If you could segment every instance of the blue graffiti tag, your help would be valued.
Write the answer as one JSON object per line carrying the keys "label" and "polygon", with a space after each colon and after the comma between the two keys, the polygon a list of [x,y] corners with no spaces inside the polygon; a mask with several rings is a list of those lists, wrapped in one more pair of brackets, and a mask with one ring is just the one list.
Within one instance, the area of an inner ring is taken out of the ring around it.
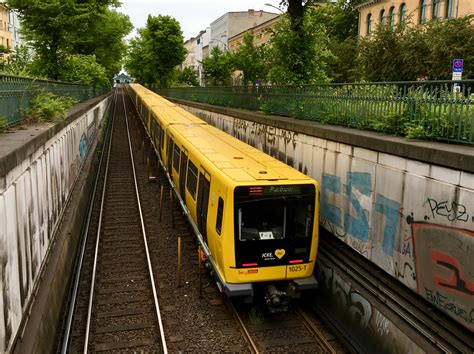
{"label": "blue graffiti tag", "polygon": [[358,217],[354,217],[348,213],[345,213],[344,220],[344,227],[347,232],[362,241],[367,241],[368,237],[369,225],[367,217],[359,201],[354,193],[354,189],[358,190],[362,194],[370,197],[371,193],[371,177],[369,173],[349,172],[347,174],[347,183],[345,192],[358,215]]}
{"label": "blue graffiti tag", "polygon": [[385,221],[384,234],[382,246],[383,251],[388,255],[393,255],[395,238],[397,233],[398,227],[399,218],[400,218],[399,212],[401,205],[397,202],[389,199],[377,193],[376,204],[376,211],[384,215],[386,220]]}
{"label": "blue graffiti tag", "polygon": [[[368,218],[354,191],[357,190],[363,195],[370,197],[372,196],[372,189],[371,177],[370,173],[351,172],[347,172],[347,185],[345,186],[344,193],[348,198],[357,215],[352,217],[348,212],[344,213],[344,231],[362,241],[367,242],[369,235],[369,225]],[[387,255],[393,255],[400,216],[399,212],[401,205],[397,202],[377,193],[375,205],[375,211],[385,216],[385,220],[382,249]],[[321,216],[336,226],[341,227],[341,209],[332,204],[328,200],[328,193],[341,194],[341,182],[339,176],[323,173],[321,189]]]}
{"label": "blue graffiti tag", "polygon": [[86,155],[87,151],[87,138],[85,134],[86,133],[83,133],[80,140],[79,149],[80,157],[81,161],[83,161]]}
{"label": "blue graffiti tag", "polygon": [[333,205],[328,202],[328,191],[336,194],[340,194],[341,190],[341,186],[340,177],[328,174],[323,173],[322,177],[321,196],[321,216],[329,221],[333,224],[339,227],[341,226],[341,211],[337,206]]}

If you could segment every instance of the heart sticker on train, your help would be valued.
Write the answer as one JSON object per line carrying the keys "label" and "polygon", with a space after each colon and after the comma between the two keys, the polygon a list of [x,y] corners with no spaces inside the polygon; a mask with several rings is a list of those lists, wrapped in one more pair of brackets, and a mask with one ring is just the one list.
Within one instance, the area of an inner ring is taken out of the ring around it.
{"label": "heart sticker on train", "polygon": [[281,259],[285,254],[286,253],[284,249],[278,249],[277,251],[276,249],[274,253],[275,255],[278,259]]}

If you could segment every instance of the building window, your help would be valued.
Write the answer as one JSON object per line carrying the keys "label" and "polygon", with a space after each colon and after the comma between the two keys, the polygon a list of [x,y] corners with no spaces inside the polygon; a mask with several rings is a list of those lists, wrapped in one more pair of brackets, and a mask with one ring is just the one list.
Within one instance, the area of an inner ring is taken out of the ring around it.
{"label": "building window", "polygon": [[367,34],[370,34],[372,31],[372,14],[369,13],[367,17]]}
{"label": "building window", "polygon": [[419,23],[421,24],[426,22],[427,8],[427,0],[421,0],[420,5],[420,16]]}
{"label": "building window", "polygon": [[406,9],[406,4],[404,3],[402,3],[400,7],[400,14],[399,12],[400,18],[400,23],[401,23],[405,22],[406,18],[407,8]]}
{"label": "building window", "polygon": [[433,6],[432,19],[434,19],[439,18],[440,12],[440,0],[433,0]]}
{"label": "building window", "polygon": [[380,11],[379,22],[381,26],[385,26],[386,22],[386,17],[385,10],[383,9]]}
{"label": "building window", "polygon": [[446,5],[446,18],[453,18],[454,16],[454,0],[447,0]]}
{"label": "building window", "polygon": [[389,18],[390,28],[393,30],[395,26],[395,8],[392,6],[389,11]]}

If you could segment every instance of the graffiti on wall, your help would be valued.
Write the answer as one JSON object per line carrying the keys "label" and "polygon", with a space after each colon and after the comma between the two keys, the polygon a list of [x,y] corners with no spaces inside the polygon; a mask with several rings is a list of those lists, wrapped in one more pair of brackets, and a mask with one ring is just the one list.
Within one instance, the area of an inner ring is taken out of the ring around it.
{"label": "graffiti on wall", "polygon": [[474,239],[474,232],[440,225],[431,224],[424,222],[418,223],[409,217],[408,221],[411,225],[413,232],[413,243],[416,251],[417,292],[422,295],[429,301],[464,324],[474,331],[474,260],[472,246]]}
{"label": "graffiti on wall", "polygon": [[[372,176],[368,173],[355,172],[347,171],[346,176],[346,185],[342,185],[340,176],[323,173],[320,189],[321,193],[321,202],[320,215],[324,226],[328,226],[333,233],[341,238],[352,236],[348,243],[361,254],[369,258],[371,248],[369,242],[372,212],[378,215],[383,224],[383,232],[381,248],[386,255],[392,256],[394,252],[395,240],[398,233],[398,226],[400,219],[400,204],[380,194],[375,195],[375,209],[373,204]],[[348,205],[345,209],[331,202],[337,195],[342,195],[344,200],[343,205]]]}
{"label": "graffiti on wall", "polygon": [[74,181],[73,176],[77,176],[83,159],[89,148],[89,144],[92,140],[87,139],[87,133],[95,135],[93,126],[87,125],[86,116],[75,121],[56,136],[54,142],[13,181],[0,194],[0,352],[5,352],[9,350],[21,322],[24,310],[31,297],[32,291],[38,280],[41,267],[45,260],[52,241],[53,233],[56,227]]}
{"label": "graffiti on wall", "polygon": [[[337,157],[340,152],[330,151],[324,148],[320,160],[307,159],[295,153],[297,144],[302,144],[311,137],[291,133],[283,129],[218,114],[209,115],[195,110],[195,114],[199,115],[209,123],[214,125],[257,148],[263,149],[271,155],[288,164],[302,166],[301,171],[320,171],[320,224],[354,249],[464,325],[473,331],[474,305],[474,203],[469,206],[459,200],[459,186],[451,186],[457,190],[450,198],[444,190],[450,186],[419,175],[407,180],[405,170],[391,170],[385,175],[392,179],[384,189],[375,187],[384,183],[377,174],[376,163],[372,161],[356,171],[351,170],[357,157],[345,155],[350,161],[345,168],[338,168],[335,174],[325,170],[324,160],[331,156]],[[474,191],[464,189],[470,195],[463,200],[473,200]],[[421,196],[416,200],[410,200],[409,193]],[[429,194],[431,190],[439,190],[436,196]],[[400,186],[399,191],[391,186],[396,184]],[[321,147],[312,146],[313,152]],[[434,184],[425,188],[428,183]]]}

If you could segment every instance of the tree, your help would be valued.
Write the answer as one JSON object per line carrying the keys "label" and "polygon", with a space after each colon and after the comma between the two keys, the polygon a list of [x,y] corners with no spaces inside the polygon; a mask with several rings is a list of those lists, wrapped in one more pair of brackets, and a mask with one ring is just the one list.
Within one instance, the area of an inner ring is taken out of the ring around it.
{"label": "tree", "polygon": [[177,72],[177,79],[178,83],[179,83],[190,86],[199,86],[199,83],[197,75],[195,70],[189,67],[187,67]]}
{"label": "tree", "polygon": [[128,59],[126,65],[128,72],[145,83],[152,84],[158,83],[160,87],[166,87],[170,84],[173,74],[173,69],[178,65],[182,63],[186,54],[186,49],[184,48],[182,32],[178,21],[169,16],[164,16],[160,15],[155,17],[150,15],[148,18],[146,28],[139,30],[139,36],[131,41]]}
{"label": "tree", "polygon": [[78,36],[74,36],[71,40],[72,44],[72,52],[82,55],[92,55],[96,57],[96,62],[102,65],[106,71],[107,77],[112,78],[120,72],[122,65],[122,61],[128,47],[123,38],[134,28],[131,23],[129,17],[112,9],[105,9],[103,13],[99,13],[93,20],[89,20],[87,27],[87,32],[82,33]]}
{"label": "tree", "polygon": [[211,55],[208,57],[203,59],[202,63],[203,67],[206,84],[213,86],[219,86],[230,85],[231,74],[233,70],[233,66],[231,56],[228,52],[224,52],[217,46],[212,48]]}
{"label": "tree", "polygon": [[[107,10],[108,6],[119,6],[118,0],[96,0],[68,1],[46,0],[41,1],[19,0],[8,0],[7,5],[17,11],[22,22],[24,36],[34,49],[41,69],[41,74],[53,79],[60,79],[60,73],[64,72],[63,67],[69,55],[77,54],[73,48],[79,38],[88,36],[92,38],[99,34],[90,32],[90,28],[97,28]],[[103,43],[113,42],[114,38],[110,38]]]}
{"label": "tree", "polygon": [[323,82],[329,81],[326,72],[327,63],[334,57],[328,49],[329,38],[326,33],[324,27],[313,21],[311,15],[307,13],[302,24],[302,28],[303,32],[299,34],[291,30],[291,24],[289,20],[284,18],[276,24],[271,42],[271,46],[269,55],[271,68],[268,76],[271,81],[280,84],[303,84]]}
{"label": "tree", "polygon": [[107,86],[109,82],[108,76],[105,68],[97,62],[94,55],[72,55],[67,58],[63,67],[63,71],[61,74],[61,79],[68,82],[84,83],[92,86],[96,89]]}
{"label": "tree", "polygon": [[267,52],[265,46],[255,46],[253,36],[248,33],[243,36],[243,43],[233,55],[232,60],[234,64],[234,69],[242,71],[243,79],[243,84],[254,83],[258,79],[265,79],[269,69],[267,59]]}
{"label": "tree", "polygon": [[389,25],[383,27],[379,26],[373,34],[362,39],[360,43],[359,54],[359,65],[365,79],[371,81],[410,81],[419,79],[442,80],[449,80],[451,76],[452,59],[461,58],[465,59],[464,76],[468,77],[474,73],[474,16],[468,16],[463,18],[430,21],[421,26],[409,26],[405,23],[399,25],[392,30]]}
{"label": "tree", "polygon": [[31,66],[33,58],[30,48],[25,45],[20,45],[22,46],[17,46],[11,55],[8,65],[5,65],[4,72],[12,75],[23,76],[31,76]]}

